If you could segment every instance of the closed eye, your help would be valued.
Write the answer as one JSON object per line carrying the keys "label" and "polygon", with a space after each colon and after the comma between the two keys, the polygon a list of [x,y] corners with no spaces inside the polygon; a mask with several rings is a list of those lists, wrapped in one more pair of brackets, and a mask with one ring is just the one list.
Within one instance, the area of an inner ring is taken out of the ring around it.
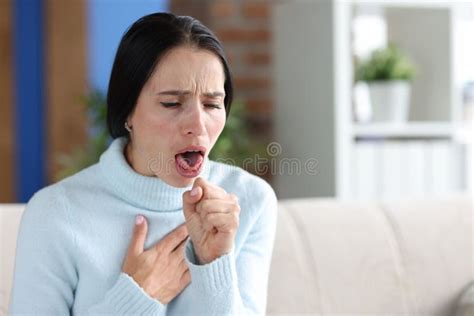
{"label": "closed eye", "polygon": [[174,107],[180,105],[180,103],[174,102],[168,102],[170,103],[165,102],[161,102],[162,105],[167,108]]}
{"label": "closed eye", "polygon": [[[169,108],[176,107],[182,104],[178,102],[160,102],[164,107]],[[221,106],[218,104],[217,104],[208,103],[203,105],[206,107],[216,109],[221,109]]]}
{"label": "closed eye", "polygon": [[218,104],[204,104],[205,106],[210,108],[221,109],[221,106]]}

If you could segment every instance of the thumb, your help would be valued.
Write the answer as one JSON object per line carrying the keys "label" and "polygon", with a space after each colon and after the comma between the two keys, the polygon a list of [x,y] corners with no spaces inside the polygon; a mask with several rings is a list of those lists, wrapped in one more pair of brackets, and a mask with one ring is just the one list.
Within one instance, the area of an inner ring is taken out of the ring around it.
{"label": "thumb", "polygon": [[129,246],[129,250],[128,251],[130,255],[138,256],[139,255],[144,251],[144,244],[146,239],[148,226],[147,228],[147,221],[145,217],[141,215],[137,215],[135,219],[135,225],[133,234],[131,242]]}
{"label": "thumb", "polygon": [[203,193],[203,189],[198,185],[196,181],[195,181],[193,185],[192,190],[187,191],[183,193],[183,209],[186,221],[187,220],[188,220],[195,211],[195,204],[201,200]]}

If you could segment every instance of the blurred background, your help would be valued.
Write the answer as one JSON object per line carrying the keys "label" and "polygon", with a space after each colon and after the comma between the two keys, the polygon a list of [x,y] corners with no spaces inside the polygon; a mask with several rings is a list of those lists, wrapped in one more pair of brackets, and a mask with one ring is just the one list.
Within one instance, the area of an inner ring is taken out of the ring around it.
{"label": "blurred background", "polygon": [[264,178],[272,184],[280,198],[313,197],[319,196],[353,199],[369,199],[472,191],[474,177],[472,148],[474,95],[474,6],[473,1],[315,0],[48,0],[0,0],[0,203],[26,202],[39,189],[95,163],[110,141],[105,128],[105,95],[115,51],[124,32],[139,17],[153,12],[164,11],[196,17],[213,30],[224,44],[234,76],[236,99],[226,128],[212,152],[212,159],[226,159]]}

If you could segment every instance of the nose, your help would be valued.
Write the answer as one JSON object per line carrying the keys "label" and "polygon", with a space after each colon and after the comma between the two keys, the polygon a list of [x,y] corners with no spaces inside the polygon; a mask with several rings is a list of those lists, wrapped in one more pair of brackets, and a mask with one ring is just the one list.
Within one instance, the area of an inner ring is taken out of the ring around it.
{"label": "nose", "polygon": [[203,134],[205,130],[204,115],[201,103],[197,101],[191,104],[186,108],[183,119],[182,124],[182,131],[184,135],[192,135],[199,136]]}

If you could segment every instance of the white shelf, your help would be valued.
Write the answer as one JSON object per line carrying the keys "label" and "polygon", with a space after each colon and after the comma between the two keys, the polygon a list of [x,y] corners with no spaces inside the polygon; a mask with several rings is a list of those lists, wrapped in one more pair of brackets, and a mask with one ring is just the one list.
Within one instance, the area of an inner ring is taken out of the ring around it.
{"label": "white shelf", "polygon": [[357,138],[451,138],[454,132],[454,128],[452,124],[444,122],[411,122],[404,124],[376,123],[358,124],[354,124],[353,129],[353,136]]}
{"label": "white shelf", "polygon": [[474,143],[474,127],[472,122],[467,122],[455,128],[454,133],[454,138],[458,143],[470,145],[472,146]]}
{"label": "white shelf", "polygon": [[449,0],[349,0],[349,2],[355,5],[375,5],[385,7],[402,7],[423,8],[423,7],[430,8],[450,8],[460,4],[455,4],[455,1]]}

